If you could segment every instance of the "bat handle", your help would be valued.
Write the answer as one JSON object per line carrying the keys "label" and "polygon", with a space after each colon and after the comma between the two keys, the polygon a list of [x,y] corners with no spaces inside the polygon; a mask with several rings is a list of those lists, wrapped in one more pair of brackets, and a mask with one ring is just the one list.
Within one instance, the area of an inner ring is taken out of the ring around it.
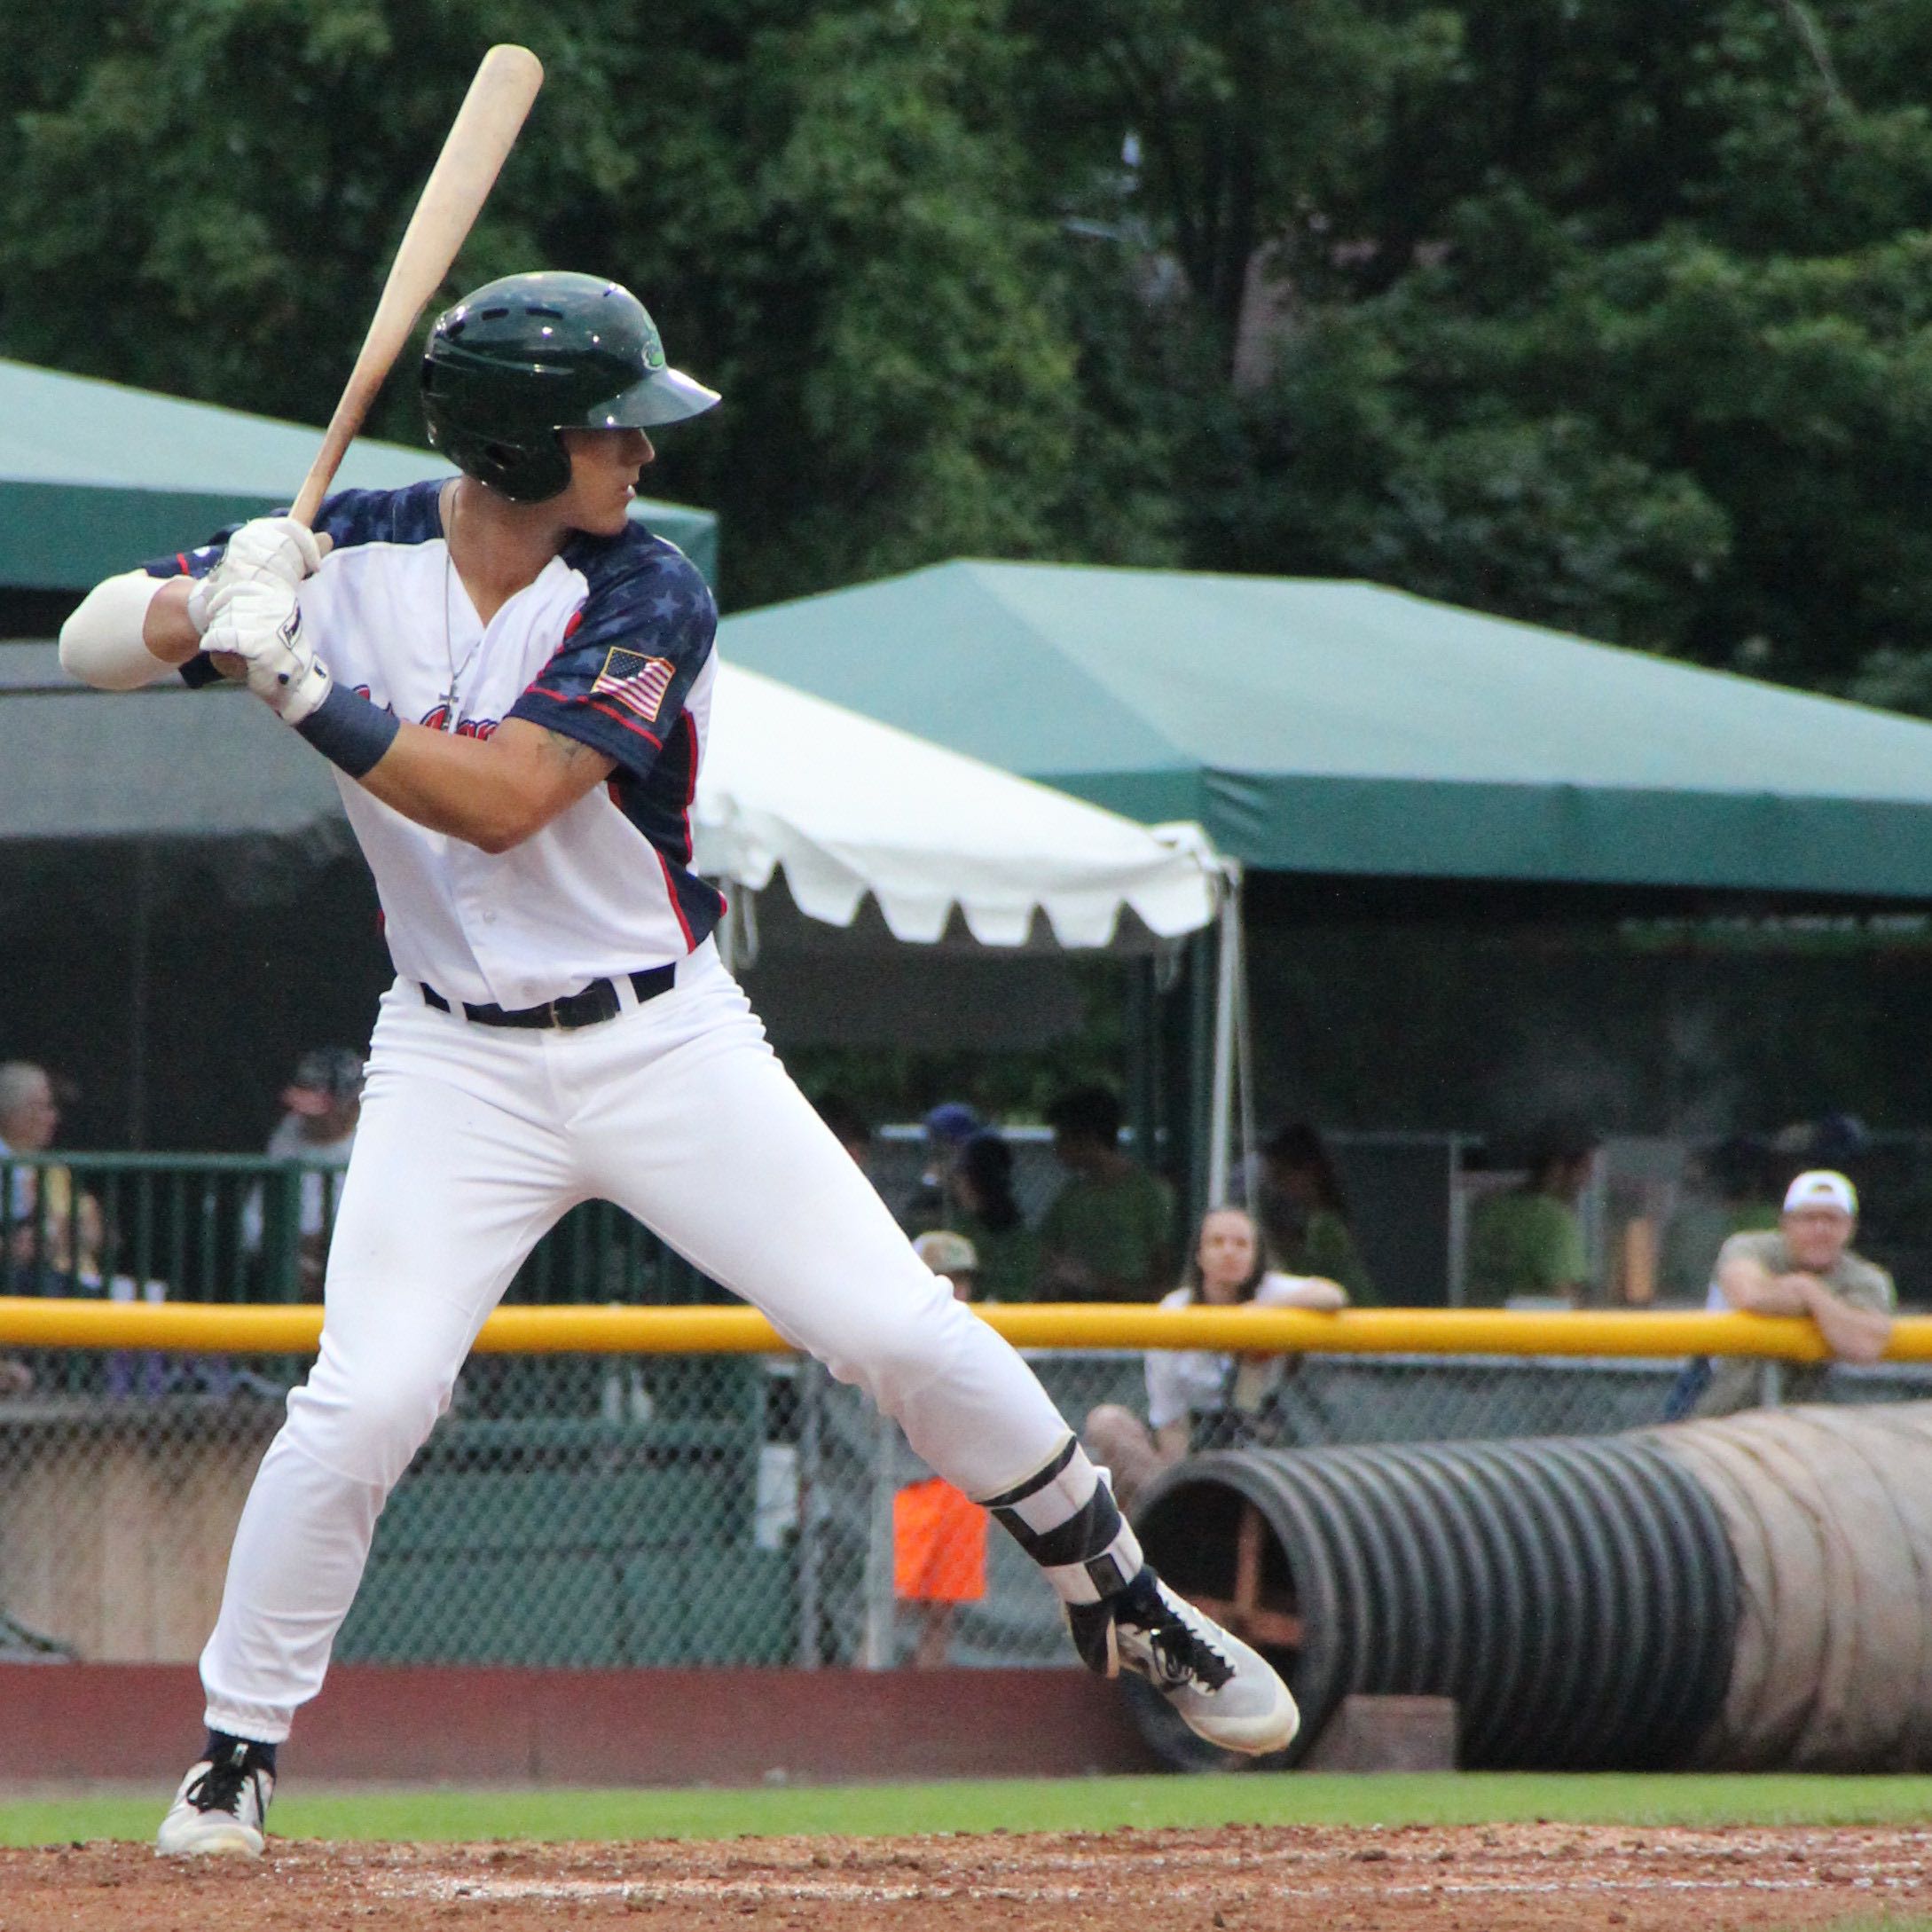
{"label": "bat handle", "polygon": [[365,413],[370,397],[361,397],[349,418],[350,398],[345,395],[305,477],[289,513],[293,520],[312,530],[318,510],[343,457]]}
{"label": "bat handle", "polygon": [[312,470],[310,476],[306,479],[289,513],[292,520],[306,528],[312,529],[326,488],[327,478],[318,478]]}

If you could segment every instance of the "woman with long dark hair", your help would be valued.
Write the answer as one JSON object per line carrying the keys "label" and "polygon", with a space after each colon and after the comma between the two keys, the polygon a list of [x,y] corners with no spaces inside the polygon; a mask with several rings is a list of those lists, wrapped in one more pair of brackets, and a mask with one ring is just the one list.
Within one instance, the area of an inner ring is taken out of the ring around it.
{"label": "woman with long dark hair", "polygon": [[[1119,1404],[1106,1404],[1089,1411],[1084,1433],[1091,1455],[1111,1471],[1117,1495],[1129,1501],[1155,1474],[1185,1457],[1203,1420],[1222,1418],[1234,1402],[1237,1375],[1247,1358],[1197,1351],[1153,1350],[1146,1355],[1147,1419]],[[1160,1307],[1260,1305],[1332,1312],[1347,1305],[1347,1292],[1334,1280],[1276,1273],[1267,1266],[1256,1221],[1244,1209],[1224,1206],[1205,1214],[1182,1284],[1161,1300]],[[1269,1367],[1277,1358],[1259,1358]]]}
{"label": "woman with long dark hair", "polygon": [[962,1144],[947,1180],[954,1205],[954,1225],[972,1242],[979,1260],[978,1291],[981,1298],[1001,1301],[1027,1300],[1038,1269],[1038,1238],[1026,1225],[1013,1190],[1013,1155],[998,1132],[985,1128]]}

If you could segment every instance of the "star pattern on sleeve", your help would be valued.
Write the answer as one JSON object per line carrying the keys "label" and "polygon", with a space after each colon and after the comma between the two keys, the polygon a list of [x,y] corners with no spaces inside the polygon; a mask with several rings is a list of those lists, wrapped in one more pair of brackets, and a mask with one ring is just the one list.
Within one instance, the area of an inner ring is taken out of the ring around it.
{"label": "star pattern on sleeve", "polygon": [[[587,545],[576,562],[585,569],[589,593],[569,625],[559,650],[509,713],[578,738],[609,755],[636,779],[648,778],[694,682],[711,655],[716,617],[709,585],[683,555],[640,532],[620,548]],[[656,546],[656,554],[638,554],[646,544]]]}

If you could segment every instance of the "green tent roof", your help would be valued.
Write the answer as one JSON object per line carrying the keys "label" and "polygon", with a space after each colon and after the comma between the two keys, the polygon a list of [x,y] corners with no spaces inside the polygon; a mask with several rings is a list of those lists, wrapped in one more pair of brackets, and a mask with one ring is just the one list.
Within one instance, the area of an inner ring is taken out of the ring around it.
{"label": "green tent roof", "polygon": [[1921,899],[1932,898],[1932,725],[1463,610],[1370,584],[960,562],[729,618],[720,635],[729,658],[840,703],[1145,821],[1198,820],[1222,850],[1260,868],[1308,873],[1685,886]]}
{"label": "green tent roof", "polygon": [[232,837],[290,839],[288,864],[334,858],[349,837],[330,767],[257,703],[236,702],[240,687],[196,693],[170,677],[137,694],[116,694],[113,706],[61,670],[53,644],[17,642],[0,646],[0,770],[11,777],[0,813],[0,842],[146,838],[189,842]]}
{"label": "green tent roof", "polygon": [[[315,428],[0,359],[0,586],[43,590],[86,589],[101,577],[201,538],[224,525],[290,503],[314,456],[321,434]],[[336,487],[394,488],[452,469],[435,453],[376,441],[357,441],[341,467]],[[717,519],[708,511],[640,501],[633,514],[686,551],[715,583],[718,544]]]}

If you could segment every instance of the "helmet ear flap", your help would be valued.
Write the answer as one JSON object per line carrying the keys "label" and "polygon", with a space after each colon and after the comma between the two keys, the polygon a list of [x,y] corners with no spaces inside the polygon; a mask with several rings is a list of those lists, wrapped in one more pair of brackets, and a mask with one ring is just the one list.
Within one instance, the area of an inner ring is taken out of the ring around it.
{"label": "helmet ear flap", "polygon": [[540,432],[526,442],[491,436],[451,420],[437,408],[431,394],[426,394],[428,441],[462,472],[515,502],[539,502],[558,495],[569,485],[571,461],[557,431]]}
{"label": "helmet ear flap", "polygon": [[540,443],[526,444],[491,441],[483,444],[483,457],[492,473],[472,472],[491,487],[517,502],[542,502],[561,493],[569,485],[572,466],[560,434],[553,432]]}

